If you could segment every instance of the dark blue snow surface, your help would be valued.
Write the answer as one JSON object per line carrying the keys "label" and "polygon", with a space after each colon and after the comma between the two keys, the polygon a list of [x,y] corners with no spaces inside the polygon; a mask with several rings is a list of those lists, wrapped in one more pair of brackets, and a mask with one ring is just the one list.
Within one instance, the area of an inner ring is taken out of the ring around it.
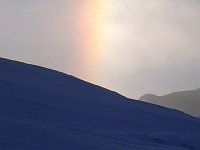
{"label": "dark blue snow surface", "polygon": [[86,82],[69,75],[48,69],[40,67],[0,58],[0,150],[136,150],[160,150],[171,149],[169,150],[195,149],[200,150],[200,120],[178,111],[147,103],[129,99],[112,91],[106,89]]}

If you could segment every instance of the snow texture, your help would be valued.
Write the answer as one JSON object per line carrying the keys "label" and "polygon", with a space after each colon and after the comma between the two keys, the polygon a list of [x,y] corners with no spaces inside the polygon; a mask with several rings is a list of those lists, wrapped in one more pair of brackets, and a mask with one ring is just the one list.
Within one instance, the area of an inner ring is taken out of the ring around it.
{"label": "snow texture", "polygon": [[91,84],[76,78],[62,73],[36,66],[26,64],[1,58],[0,61],[0,136],[0,149],[3,150],[185,150],[189,149],[194,150],[200,150],[200,120],[179,111],[143,102],[132,100],[107,89]]}

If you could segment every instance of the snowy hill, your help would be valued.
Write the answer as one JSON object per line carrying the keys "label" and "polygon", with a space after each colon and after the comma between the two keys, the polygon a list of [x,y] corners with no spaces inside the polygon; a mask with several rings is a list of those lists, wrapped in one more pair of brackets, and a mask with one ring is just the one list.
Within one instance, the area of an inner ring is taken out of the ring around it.
{"label": "snowy hill", "polygon": [[0,149],[3,150],[93,150],[183,150],[189,149],[200,150],[200,120],[178,111],[147,103],[128,99],[114,92],[86,82],[65,74],[44,68],[0,58],[0,137]]}
{"label": "snowy hill", "polygon": [[140,100],[156,104],[171,108],[177,109],[192,115],[195,116],[200,116],[200,89],[196,89],[196,90],[187,91],[177,92],[162,96],[158,96],[150,94],[147,94],[141,97]]}

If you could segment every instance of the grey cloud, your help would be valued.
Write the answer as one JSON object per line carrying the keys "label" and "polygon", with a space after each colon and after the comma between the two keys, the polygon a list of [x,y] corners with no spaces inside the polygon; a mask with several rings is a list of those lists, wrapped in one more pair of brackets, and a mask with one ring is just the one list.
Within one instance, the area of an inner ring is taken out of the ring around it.
{"label": "grey cloud", "polygon": [[76,6],[76,1],[73,2],[61,0],[55,1],[51,0],[33,1],[23,1],[25,0],[14,1],[9,0],[7,1],[1,1],[0,9],[2,12],[0,16],[0,22],[1,20],[0,29],[1,32],[0,37],[0,53],[2,57],[7,57],[31,63],[37,64],[71,73],[73,73],[73,69],[74,55],[75,52],[73,47],[74,39],[72,38],[73,32],[72,28],[73,26],[73,21],[74,9]]}
{"label": "grey cloud", "polygon": [[[107,54],[104,58],[104,64],[103,71],[94,82],[113,89],[133,98],[138,97],[146,93],[163,94],[173,91],[185,90],[200,87],[200,50],[200,1],[196,0],[112,0],[112,5],[109,5],[110,13],[107,17],[109,32],[107,36]],[[20,0],[16,1],[10,0],[0,0],[0,56],[15,59],[48,67],[62,71],[67,73],[74,74],[78,68],[79,64],[76,55],[80,52],[76,49],[78,32],[74,27],[76,15],[75,13],[82,2],[83,4],[87,0]]]}
{"label": "grey cloud", "polygon": [[[155,0],[131,0],[126,2],[118,0],[121,5],[117,4],[121,7],[121,11],[117,13],[113,13],[114,18],[113,23],[121,24],[122,30],[126,33],[124,36],[120,37],[109,46],[114,49],[118,58],[107,67],[107,72],[109,72],[105,77],[110,77],[107,81],[111,87],[115,88],[120,92],[124,93],[130,97],[138,97],[146,93],[152,93],[160,95],[175,91],[192,89],[200,86],[200,82],[199,78],[200,72],[200,50],[199,52],[200,44],[200,19],[200,2],[195,0],[190,1],[186,0],[178,0],[174,1],[170,0],[165,1]],[[109,70],[109,68],[116,68],[113,70]]]}

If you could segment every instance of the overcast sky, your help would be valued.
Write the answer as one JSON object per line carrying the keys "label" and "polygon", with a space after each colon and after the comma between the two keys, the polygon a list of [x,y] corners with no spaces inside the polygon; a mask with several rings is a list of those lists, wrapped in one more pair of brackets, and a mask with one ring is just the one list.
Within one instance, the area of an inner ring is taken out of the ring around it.
{"label": "overcast sky", "polygon": [[78,11],[83,4],[89,4],[88,0],[0,0],[0,56],[43,66],[62,71],[68,74],[72,74],[89,81],[117,91],[131,98],[137,98],[143,94],[150,93],[161,95],[174,91],[194,89],[200,87],[200,0],[104,0],[106,14],[104,22],[104,27],[106,31],[103,41],[105,45],[104,54],[101,58],[101,68],[97,68],[97,72],[89,72],[90,76],[94,76],[94,78],[88,78],[82,74],[81,65],[78,56],[81,50],[77,46],[80,42],[78,37],[79,35],[76,23],[80,12]]}

